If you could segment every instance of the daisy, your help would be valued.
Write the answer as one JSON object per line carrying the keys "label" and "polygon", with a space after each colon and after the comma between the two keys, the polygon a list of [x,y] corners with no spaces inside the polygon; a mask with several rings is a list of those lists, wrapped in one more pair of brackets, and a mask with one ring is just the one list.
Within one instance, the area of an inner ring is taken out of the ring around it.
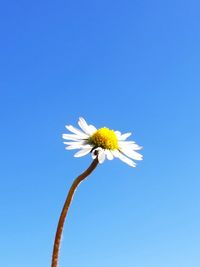
{"label": "daisy", "polygon": [[82,118],[79,118],[78,124],[80,127],[80,129],[74,127],[70,125],[65,126],[72,133],[68,134],[63,134],[63,138],[68,141],[63,142],[68,150],[78,149],[79,151],[75,153],[74,157],[81,157],[91,153],[93,160],[89,167],[81,174],[74,180],[69,190],[62,210],[59,219],[54,242],[51,267],[57,267],[58,265],[59,252],[61,240],[65,219],[66,217],[75,192],[80,183],[90,175],[96,168],[99,163],[103,163],[106,158],[109,160],[113,160],[114,158],[118,158],[129,165],[135,168],[136,164],[133,160],[142,160],[142,155],[136,151],[142,148],[133,141],[127,141],[127,138],[132,134],[130,133],[121,134],[121,132],[112,130],[105,127],[97,129],[92,125],[88,125],[86,121]]}
{"label": "daisy", "polygon": [[98,163],[103,163],[106,158],[109,160],[113,160],[114,158],[118,158],[129,165],[135,168],[136,164],[133,160],[142,160],[142,155],[136,152],[142,148],[133,141],[127,141],[127,139],[131,134],[130,132],[128,133],[121,134],[121,132],[112,130],[106,127],[101,128],[97,129],[92,125],[88,125],[86,121],[81,117],[78,122],[80,129],[76,128],[71,125],[66,125],[66,127],[71,133],[62,135],[63,139],[68,140],[64,142],[67,150],[79,149],[79,151],[73,156],[77,157],[81,157],[91,153],[93,159],[98,158]]}

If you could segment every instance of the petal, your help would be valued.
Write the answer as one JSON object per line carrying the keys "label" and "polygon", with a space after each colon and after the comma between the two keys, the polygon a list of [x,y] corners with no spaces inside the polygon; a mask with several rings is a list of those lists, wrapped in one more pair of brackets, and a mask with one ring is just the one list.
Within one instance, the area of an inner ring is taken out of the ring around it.
{"label": "petal", "polygon": [[78,141],[68,142],[62,142],[67,145],[72,145],[77,144],[82,145],[87,144],[86,141],[82,141],[76,140]]}
{"label": "petal", "polygon": [[78,141],[82,140],[84,139],[79,136],[74,134],[64,134],[63,133],[62,138],[67,140]]}
{"label": "petal", "polygon": [[92,159],[94,159],[98,156],[97,155],[96,156],[93,152],[91,153]]}
{"label": "petal", "polygon": [[95,126],[91,125],[89,125],[90,131],[91,131],[91,135],[95,133],[97,130]]}
{"label": "petal", "polygon": [[132,133],[129,132],[129,133],[122,134],[119,138],[119,140],[125,140],[130,136],[131,136]]}
{"label": "petal", "polygon": [[135,144],[135,141],[127,141],[119,140],[119,144],[127,144],[127,145],[131,144]]}
{"label": "petal", "polygon": [[84,148],[81,146],[68,146],[64,148],[67,150],[80,149]]}
{"label": "petal", "polygon": [[86,155],[91,152],[91,148],[85,148],[81,150],[74,154],[74,157],[81,157]]}
{"label": "petal", "polygon": [[120,150],[122,153],[131,158],[137,160],[142,160],[143,158],[143,156],[137,152],[133,150],[129,149],[125,147],[122,147]]}
{"label": "petal", "polygon": [[131,144],[129,145],[130,149],[137,150],[141,150],[143,147],[136,144]]}
{"label": "petal", "polygon": [[135,167],[136,165],[133,161],[125,156],[117,150],[113,150],[112,152],[114,156],[120,159],[127,164],[132,167]]}
{"label": "petal", "polygon": [[119,142],[118,143],[120,148],[124,148],[123,147],[134,150],[138,150],[142,149],[142,147],[138,145],[133,141],[121,141]]}
{"label": "petal", "polygon": [[113,160],[114,156],[113,158],[113,155],[110,150],[105,150],[105,154],[106,154],[108,160]]}
{"label": "petal", "polygon": [[65,148],[65,149],[69,150],[78,149],[83,149],[88,148],[92,149],[92,146],[88,145],[84,145],[74,144],[75,145],[70,145]]}
{"label": "petal", "polygon": [[95,148],[92,152],[92,158],[95,159],[98,155],[101,150],[103,150],[103,149],[99,147],[100,148]]}
{"label": "petal", "polygon": [[75,134],[76,134],[82,138],[88,138],[89,136],[78,129],[74,127],[71,125],[66,125],[66,127],[67,129]]}
{"label": "petal", "polygon": [[87,135],[91,136],[93,131],[91,131],[90,127],[86,122],[84,119],[85,118],[80,117],[78,123],[80,127]]}
{"label": "petal", "polygon": [[99,151],[98,158],[99,163],[102,164],[104,162],[105,158],[105,151],[102,149],[103,150]]}
{"label": "petal", "polygon": [[121,132],[119,131],[115,131],[115,133],[118,139],[119,140],[121,136]]}

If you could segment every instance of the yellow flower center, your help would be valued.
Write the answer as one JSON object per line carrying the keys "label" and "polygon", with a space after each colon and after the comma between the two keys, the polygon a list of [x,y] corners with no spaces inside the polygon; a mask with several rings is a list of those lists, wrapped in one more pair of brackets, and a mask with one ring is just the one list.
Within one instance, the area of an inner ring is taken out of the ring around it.
{"label": "yellow flower center", "polygon": [[99,129],[90,137],[89,142],[96,147],[102,147],[100,148],[111,150],[118,149],[118,140],[116,135],[114,131],[115,130],[111,130],[105,127]]}

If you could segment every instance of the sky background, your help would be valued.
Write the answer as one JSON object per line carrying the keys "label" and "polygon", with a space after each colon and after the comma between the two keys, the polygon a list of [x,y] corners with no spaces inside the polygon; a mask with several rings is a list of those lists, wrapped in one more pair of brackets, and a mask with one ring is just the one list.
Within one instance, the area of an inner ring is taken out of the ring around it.
{"label": "sky background", "polygon": [[0,227],[0,265],[4,267],[41,267],[50,266],[53,241],[59,215],[68,190],[74,178],[84,170],[91,162],[90,155],[79,159],[73,158],[73,151],[65,151],[61,136],[66,131],[65,124],[71,124],[76,126],[79,116],[83,116],[88,122],[98,127],[104,126],[124,132],[133,131],[132,139],[145,148],[141,151],[145,159],[137,164],[137,168],[132,168],[118,160],[107,161],[96,169],[94,173],[77,189],[65,226],[60,256],[60,266],[81,267],[200,267],[200,170],[199,161],[200,141],[200,19],[199,15],[200,5],[199,0],[135,1],[130,0],[72,1],[46,1],[9,1],[1,1],[0,10],[0,115],[1,120],[0,143],[0,208],[1,212]]}

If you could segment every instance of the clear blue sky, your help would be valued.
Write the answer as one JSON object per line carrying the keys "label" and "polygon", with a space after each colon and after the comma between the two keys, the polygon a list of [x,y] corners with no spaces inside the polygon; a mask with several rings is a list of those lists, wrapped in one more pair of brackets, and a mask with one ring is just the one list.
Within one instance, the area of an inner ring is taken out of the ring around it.
{"label": "clear blue sky", "polygon": [[1,142],[0,195],[1,216],[0,223],[0,265],[4,267],[41,267],[50,266],[53,241],[58,218],[69,187],[75,177],[88,166],[91,161],[90,157],[75,159],[72,152],[65,151],[61,135],[65,130],[65,124],[76,124],[79,116],[83,116],[91,123],[99,127],[105,126],[125,132],[132,131],[134,140],[143,147],[144,160],[134,169],[117,160],[103,164],[81,185],[76,193],[65,227],[60,257],[60,266],[81,267],[200,267],[200,169],[199,165],[200,137],[200,33],[199,0],[139,1],[104,1],[50,1],[7,1],[1,2],[0,11],[0,102],[1,125],[0,138]]}

